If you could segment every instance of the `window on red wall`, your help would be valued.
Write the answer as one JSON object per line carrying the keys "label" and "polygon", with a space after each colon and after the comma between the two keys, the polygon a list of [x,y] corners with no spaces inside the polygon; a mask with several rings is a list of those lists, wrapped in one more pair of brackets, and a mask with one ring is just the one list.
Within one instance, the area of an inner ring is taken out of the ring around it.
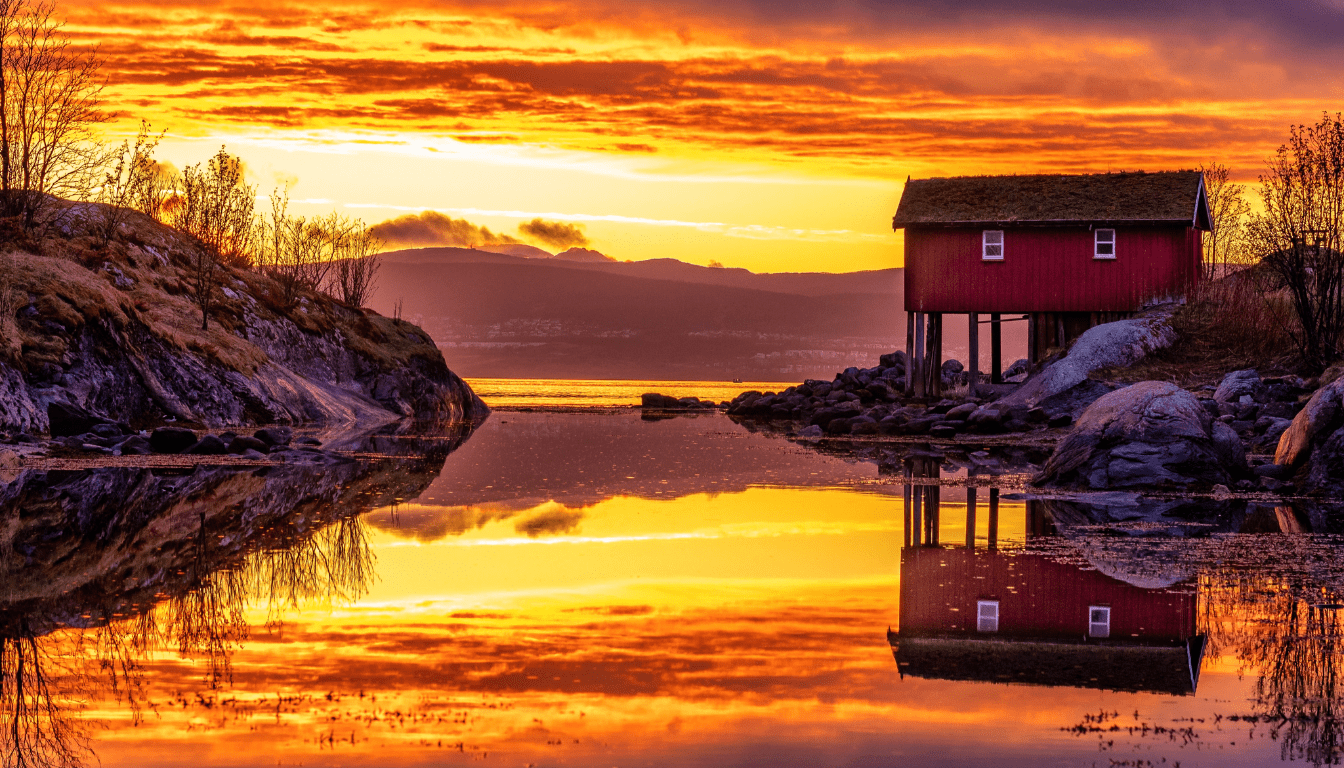
{"label": "window on red wall", "polygon": [[1004,232],[1001,230],[985,230],[982,234],[982,260],[1003,260],[1004,256]]}
{"label": "window on red wall", "polygon": [[1094,258],[1099,259],[1112,259],[1116,258],[1116,231],[1113,229],[1095,229],[1094,250]]}

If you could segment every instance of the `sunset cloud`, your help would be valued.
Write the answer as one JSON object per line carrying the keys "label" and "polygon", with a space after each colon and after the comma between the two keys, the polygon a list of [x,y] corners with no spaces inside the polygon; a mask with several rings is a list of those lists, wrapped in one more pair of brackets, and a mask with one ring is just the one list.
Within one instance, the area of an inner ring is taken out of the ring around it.
{"label": "sunset cloud", "polygon": [[463,219],[456,219],[434,211],[425,211],[417,214],[408,214],[370,227],[370,232],[390,247],[411,247],[444,246],[470,247],[480,245],[519,243],[519,239],[503,234],[495,233],[487,228]]}
{"label": "sunset cloud", "polygon": [[591,244],[584,232],[581,225],[535,218],[519,224],[518,229],[525,237],[529,237],[554,248],[562,250],[574,247],[585,247]]}
{"label": "sunset cloud", "polygon": [[[358,136],[411,135],[472,146],[583,153],[677,173],[735,164],[802,176],[882,181],[897,185],[908,176],[1190,168],[1214,160],[1229,165],[1237,179],[1252,180],[1292,125],[1344,106],[1344,77],[1336,66],[1344,40],[1344,7],[1334,4],[1138,2],[1124,7],[1078,0],[948,3],[931,0],[822,0],[810,3],[580,0],[541,4],[519,0],[357,1],[318,7],[292,2],[241,5],[209,1],[99,3],[81,0],[62,7],[80,44],[97,44],[107,66],[109,106],[119,110],[127,131],[143,116],[184,139],[263,133],[280,140],[323,131]],[[833,222],[736,220],[716,205],[693,214],[663,212],[659,194],[649,192],[643,211],[615,211],[629,219],[723,220],[722,234],[740,241],[748,224],[802,231],[858,229],[832,208],[851,203],[819,199],[812,208]],[[460,207],[503,208],[461,200],[408,203],[442,210]],[[359,195],[318,191],[311,196],[357,203]],[[609,245],[609,231],[596,226],[583,234]]]}

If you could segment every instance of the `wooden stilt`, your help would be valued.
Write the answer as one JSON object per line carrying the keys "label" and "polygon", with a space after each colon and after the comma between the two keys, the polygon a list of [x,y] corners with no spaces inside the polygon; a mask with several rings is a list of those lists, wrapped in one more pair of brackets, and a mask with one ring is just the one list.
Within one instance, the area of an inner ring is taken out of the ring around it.
{"label": "wooden stilt", "polygon": [[987,535],[988,541],[988,548],[991,550],[997,550],[997,533],[999,505],[999,489],[991,487],[989,501],[988,531]]}
{"label": "wooden stilt", "polygon": [[925,541],[931,546],[937,546],[939,542],[940,514],[940,486],[934,485],[926,487],[927,495],[925,515],[927,521],[928,534]]}
{"label": "wooden stilt", "polygon": [[968,317],[968,336],[969,346],[967,367],[968,395],[972,398],[976,397],[979,371],[979,354],[978,313],[970,313]]}
{"label": "wooden stilt", "polygon": [[912,545],[917,547],[923,543],[923,517],[922,513],[923,499],[923,486],[917,486],[913,489],[912,522],[912,529],[914,534]]}
{"label": "wooden stilt", "polygon": [[908,311],[906,326],[906,353],[905,368],[906,372],[905,383],[905,392],[907,396],[913,395],[915,368],[914,362],[915,356],[915,313]]}
{"label": "wooden stilt", "polygon": [[915,316],[915,363],[914,396],[923,397],[927,395],[926,380],[924,373],[925,343],[925,313],[917,312]]}
{"label": "wooden stilt", "polygon": [[912,543],[912,512],[911,487],[908,483],[904,486],[903,497],[904,523],[904,546],[908,548]]}
{"label": "wooden stilt", "polygon": [[967,511],[966,520],[966,547],[973,550],[975,546],[977,492],[975,487],[968,487],[966,507]]}
{"label": "wooden stilt", "polygon": [[998,384],[1003,384],[1002,369],[1002,348],[1001,317],[1000,313],[991,313],[991,383]]}
{"label": "wooden stilt", "polygon": [[941,367],[943,362],[942,349],[942,313],[929,313],[928,320],[925,361],[927,376],[926,392],[928,397],[941,397],[942,393]]}
{"label": "wooden stilt", "polygon": [[1027,333],[1028,349],[1028,357],[1029,365],[1033,366],[1038,362],[1037,325],[1037,313],[1032,313],[1028,315],[1028,329]]}

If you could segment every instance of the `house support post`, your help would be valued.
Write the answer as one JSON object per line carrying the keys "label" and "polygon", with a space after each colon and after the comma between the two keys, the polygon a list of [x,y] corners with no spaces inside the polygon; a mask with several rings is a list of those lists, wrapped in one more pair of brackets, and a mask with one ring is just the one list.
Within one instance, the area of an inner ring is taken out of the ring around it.
{"label": "house support post", "polygon": [[925,313],[915,312],[915,333],[914,346],[915,354],[913,365],[915,372],[913,395],[917,397],[923,397],[927,395],[926,382],[926,377],[924,373],[925,351]]}
{"label": "house support post", "polygon": [[1000,313],[991,313],[991,383],[998,384],[1003,384],[1002,369],[1002,348],[1001,317]]}
{"label": "house support post", "polygon": [[912,487],[909,483],[909,474],[907,469],[906,474],[906,483],[903,490],[904,530],[904,544],[908,549],[912,544],[912,536],[914,532],[912,526]]}
{"label": "house support post", "polygon": [[968,338],[969,346],[967,370],[968,396],[972,398],[976,398],[979,372],[979,352],[978,313],[969,313],[968,318]]}
{"label": "house support post", "polygon": [[967,498],[966,507],[967,511],[966,522],[966,547],[973,550],[975,545],[977,492],[975,487],[971,486],[967,488]]}
{"label": "house support post", "polygon": [[928,545],[933,546],[939,545],[940,512],[940,495],[941,487],[935,484],[925,487],[926,496],[925,511],[926,527],[927,531],[925,540]]}
{"label": "house support post", "polygon": [[924,361],[926,376],[926,383],[925,392],[927,397],[942,397],[942,386],[941,371],[942,363],[943,317],[942,313],[929,313]]}
{"label": "house support post", "polygon": [[1036,335],[1037,333],[1037,313],[1032,313],[1028,315],[1028,326],[1027,335],[1028,349],[1027,356],[1029,367],[1034,367],[1038,359],[1037,351],[1038,347]]}
{"label": "house support post", "polygon": [[905,392],[907,396],[913,395],[914,388],[915,352],[915,313],[907,311],[906,331]]}
{"label": "house support post", "polygon": [[999,495],[1000,493],[998,488],[991,488],[989,492],[989,504],[988,527],[987,535],[988,541],[988,548],[991,550],[997,550],[997,533],[999,506]]}

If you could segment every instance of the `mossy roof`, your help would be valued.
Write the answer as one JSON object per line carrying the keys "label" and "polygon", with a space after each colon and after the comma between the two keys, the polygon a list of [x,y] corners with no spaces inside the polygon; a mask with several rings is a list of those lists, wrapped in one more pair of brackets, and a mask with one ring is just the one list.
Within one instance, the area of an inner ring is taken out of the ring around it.
{"label": "mossy roof", "polygon": [[896,230],[911,225],[1113,223],[1132,222],[1155,223],[1192,223],[1207,230],[1208,214],[1200,171],[1174,171],[1166,172],[1132,172],[1080,175],[1043,175],[975,176],[908,180],[892,224]]}

